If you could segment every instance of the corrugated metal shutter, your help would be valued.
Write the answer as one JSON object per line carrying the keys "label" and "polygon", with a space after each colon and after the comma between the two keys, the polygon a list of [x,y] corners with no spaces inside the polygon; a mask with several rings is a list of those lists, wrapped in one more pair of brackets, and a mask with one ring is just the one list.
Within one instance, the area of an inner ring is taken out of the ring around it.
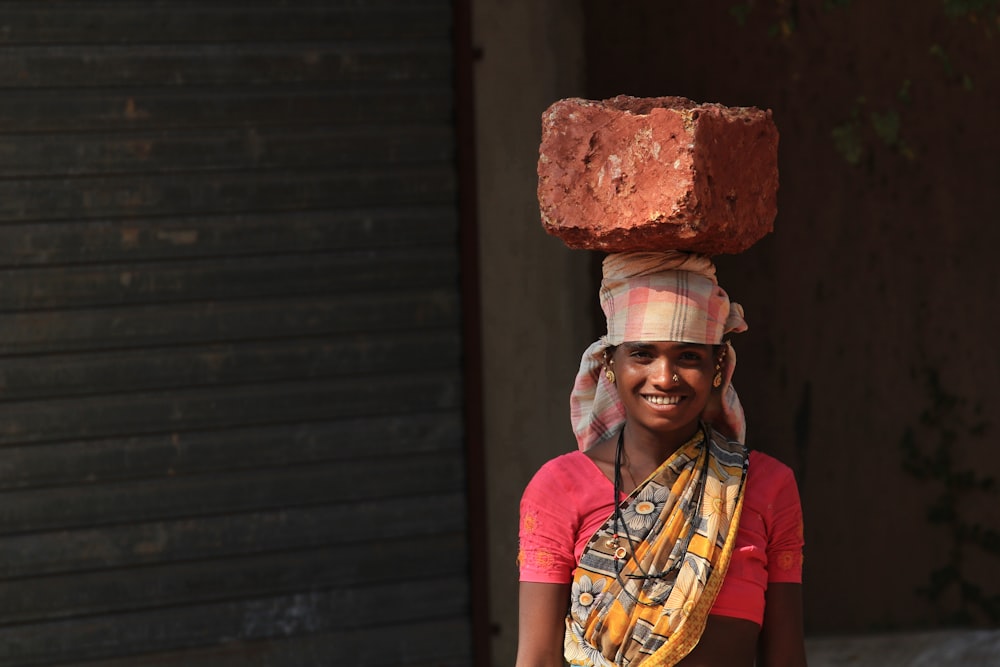
{"label": "corrugated metal shutter", "polygon": [[465,510],[450,2],[439,0],[334,0],[303,2],[26,0],[0,3],[0,664],[11,667],[57,664],[118,665],[468,665],[470,655]]}

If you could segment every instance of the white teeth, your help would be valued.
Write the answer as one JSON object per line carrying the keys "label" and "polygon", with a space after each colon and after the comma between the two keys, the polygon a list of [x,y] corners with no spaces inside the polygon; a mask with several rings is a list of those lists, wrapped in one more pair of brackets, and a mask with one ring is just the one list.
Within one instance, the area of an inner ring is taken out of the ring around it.
{"label": "white teeth", "polygon": [[682,398],[679,396],[657,396],[644,396],[645,400],[656,405],[671,405],[679,403]]}

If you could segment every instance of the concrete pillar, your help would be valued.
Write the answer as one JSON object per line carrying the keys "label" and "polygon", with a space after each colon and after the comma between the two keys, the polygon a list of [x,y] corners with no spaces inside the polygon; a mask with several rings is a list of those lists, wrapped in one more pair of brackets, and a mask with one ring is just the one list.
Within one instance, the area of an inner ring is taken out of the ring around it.
{"label": "concrete pillar", "polygon": [[524,485],[543,461],[576,446],[569,425],[568,397],[580,356],[594,335],[590,315],[596,304],[596,283],[591,280],[589,252],[567,250],[560,241],[543,233],[536,194],[536,168],[543,110],[558,98],[583,95],[582,18],[578,0],[474,0],[473,5],[473,44],[482,52],[475,69],[478,186],[484,395],[484,437],[486,452],[490,552],[491,616],[494,628],[493,665],[512,665],[516,648],[517,565],[517,506]]}

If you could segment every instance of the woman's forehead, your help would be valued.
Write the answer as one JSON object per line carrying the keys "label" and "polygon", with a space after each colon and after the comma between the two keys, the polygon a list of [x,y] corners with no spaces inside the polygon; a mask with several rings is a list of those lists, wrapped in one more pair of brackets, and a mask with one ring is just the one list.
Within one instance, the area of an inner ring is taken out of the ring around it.
{"label": "woman's forehead", "polygon": [[668,349],[693,348],[703,349],[713,347],[709,344],[684,341],[625,341],[620,346],[629,349],[643,349],[647,348]]}

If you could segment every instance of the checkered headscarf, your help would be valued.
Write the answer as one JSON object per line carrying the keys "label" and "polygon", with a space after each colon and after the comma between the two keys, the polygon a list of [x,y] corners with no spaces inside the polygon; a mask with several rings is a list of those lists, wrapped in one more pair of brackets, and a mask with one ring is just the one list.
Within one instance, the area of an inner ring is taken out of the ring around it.
{"label": "checkered headscarf", "polygon": [[[747,327],[741,305],[731,302],[725,291],[717,283],[714,266],[708,257],[691,253],[672,251],[610,254],[604,261],[600,300],[607,319],[608,333],[589,347],[583,356],[571,397],[571,419],[580,449],[585,450],[616,433],[625,421],[625,414],[614,385],[607,380],[602,371],[604,353],[608,348],[629,341],[677,341],[716,345],[722,343],[725,333],[746,331]],[[745,437],[745,418],[736,392],[730,383],[736,360],[735,350],[728,343],[721,392],[721,406],[710,405],[703,417],[728,436],[743,442]]]}

